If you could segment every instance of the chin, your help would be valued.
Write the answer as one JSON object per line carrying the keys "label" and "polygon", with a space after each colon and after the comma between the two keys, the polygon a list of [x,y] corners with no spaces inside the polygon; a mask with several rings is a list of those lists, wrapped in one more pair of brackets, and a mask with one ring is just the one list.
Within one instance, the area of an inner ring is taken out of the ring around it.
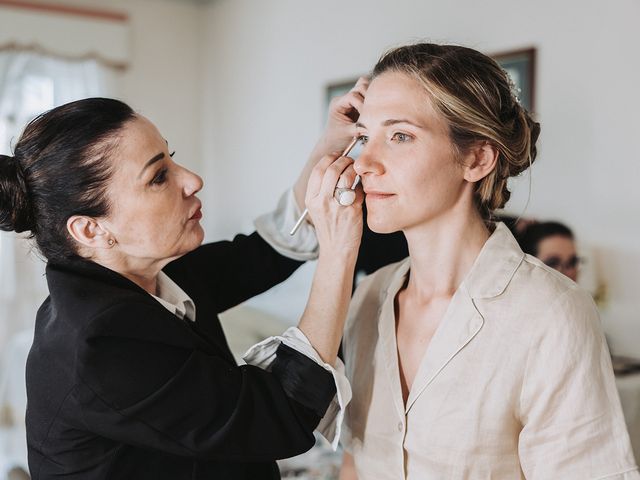
{"label": "chin", "polygon": [[201,225],[199,224],[196,232],[194,232],[194,244],[193,249],[199,247],[202,243],[204,239],[204,231]]}
{"label": "chin", "polygon": [[401,230],[401,227],[397,224],[388,220],[378,219],[374,217],[367,216],[367,225],[371,231],[375,233],[382,234],[387,234],[396,232]]}
{"label": "chin", "polygon": [[179,256],[184,255],[194,250],[199,247],[202,243],[204,238],[204,231],[200,225],[198,225],[197,229],[190,233],[189,238],[184,240],[181,246]]}

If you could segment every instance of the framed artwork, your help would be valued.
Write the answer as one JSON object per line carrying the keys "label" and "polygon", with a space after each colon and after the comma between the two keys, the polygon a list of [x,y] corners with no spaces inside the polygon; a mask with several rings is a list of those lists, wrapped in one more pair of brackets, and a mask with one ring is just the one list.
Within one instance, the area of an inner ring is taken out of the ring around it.
{"label": "framed artwork", "polygon": [[499,53],[491,55],[505,70],[511,78],[516,88],[516,91],[521,104],[530,112],[535,111],[535,64],[536,52],[535,48],[530,48]]}

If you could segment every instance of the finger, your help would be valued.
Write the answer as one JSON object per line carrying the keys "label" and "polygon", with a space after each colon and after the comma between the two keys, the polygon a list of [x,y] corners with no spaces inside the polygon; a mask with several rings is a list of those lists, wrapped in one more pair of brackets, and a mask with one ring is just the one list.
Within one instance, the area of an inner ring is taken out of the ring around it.
{"label": "finger", "polygon": [[363,99],[369,86],[370,81],[368,77],[360,77],[354,86],[350,91],[358,95]]}
{"label": "finger", "polygon": [[349,186],[348,180],[344,175],[340,175],[340,176],[338,179],[336,186],[336,188],[349,188],[350,184]]}
{"label": "finger", "polygon": [[351,90],[357,90],[362,89],[366,90],[368,87],[370,82],[370,78],[367,76],[362,76],[360,77],[359,77],[354,86]]}
{"label": "finger", "polygon": [[349,104],[352,109],[356,109],[359,113],[363,105],[365,97],[364,94],[357,91],[353,91],[355,92],[350,92],[347,96],[346,100]]}
{"label": "finger", "polygon": [[351,91],[343,95],[335,98],[331,101],[330,108],[331,115],[337,116],[344,121],[353,122],[357,121],[361,109],[364,101],[364,95],[359,91]]}
{"label": "finger", "polygon": [[334,191],[338,182],[339,177],[352,162],[352,160],[348,157],[340,157],[327,168],[323,177],[319,192],[319,195],[324,196],[324,195],[333,196]]}
{"label": "finger", "polygon": [[355,180],[356,174],[352,162],[342,173],[340,176],[336,186],[339,188],[351,188]]}
{"label": "finger", "polygon": [[354,200],[353,205],[360,207],[361,207],[364,202],[365,197],[364,192],[361,186],[360,185],[356,187],[355,192],[356,195]]}
{"label": "finger", "polygon": [[308,198],[317,196],[321,187],[323,178],[327,168],[338,159],[341,153],[337,152],[328,155],[324,155],[318,163],[313,168],[308,181],[306,196]]}
{"label": "finger", "polygon": [[354,110],[358,110],[362,105],[365,97],[358,92],[349,92],[341,96],[332,99],[330,105],[330,111],[338,115],[346,116]]}

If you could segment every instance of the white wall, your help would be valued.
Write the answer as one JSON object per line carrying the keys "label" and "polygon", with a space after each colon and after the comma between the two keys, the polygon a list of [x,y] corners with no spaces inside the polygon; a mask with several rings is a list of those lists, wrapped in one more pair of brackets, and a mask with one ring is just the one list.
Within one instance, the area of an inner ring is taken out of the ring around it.
{"label": "white wall", "polygon": [[[200,32],[202,7],[188,1],[152,0],[111,0],[107,2],[100,0],[38,0],[39,3],[59,4],[126,13],[129,17],[131,57],[130,66],[120,74],[115,94],[154,122],[176,152],[176,159],[198,172],[201,167],[200,108],[202,67]],[[64,31],[51,31],[50,35],[67,35]],[[30,25],[24,25],[24,29],[29,29]]]}
{"label": "white wall", "polygon": [[[174,159],[201,174],[201,81],[202,63],[199,16],[202,9],[190,2],[161,0],[111,0],[108,8],[116,8],[129,13],[132,33],[132,57],[131,66],[123,76],[122,97],[136,109],[154,122],[176,153]],[[97,1],[104,9],[107,2]]]}
{"label": "white wall", "polygon": [[[563,220],[572,226],[581,242],[597,249],[601,256],[597,260],[608,288],[608,299],[601,311],[615,352],[640,355],[640,242],[636,241],[640,234],[640,157],[634,147],[640,124],[638,119],[640,63],[637,47],[640,43],[640,3],[636,0],[618,0],[611,2],[494,0],[480,3],[472,0],[446,2],[407,0],[372,2],[366,0],[309,2],[294,0],[218,0],[203,11],[202,22],[205,67],[203,79],[203,156],[206,183],[206,226],[210,237],[230,236],[238,230],[250,228],[251,218],[271,207],[281,191],[291,184],[322,127],[325,85],[367,72],[385,48],[419,39],[464,44],[490,53],[531,46],[538,47],[536,109],[543,128],[537,163],[534,167],[532,197],[526,215]],[[526,178],[514,183],[515,190],[509,210],[519,214],[524,206],[528,185]]]}

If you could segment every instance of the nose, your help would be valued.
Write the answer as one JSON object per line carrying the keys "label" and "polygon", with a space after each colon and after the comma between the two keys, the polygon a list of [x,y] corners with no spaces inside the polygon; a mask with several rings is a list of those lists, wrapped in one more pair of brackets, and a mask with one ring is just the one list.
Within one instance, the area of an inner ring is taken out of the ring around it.
{"label": "nose", "polygon": [[362,148],[359,156],[355,159],[353,167],[356,173],[362,177],[368,174],[381,175],[384,171],[384,167],[379,158],[376,147],[370,139]]}
{"label": "nose", "polygon": [[203,185],[203,179],[198,175],[183,167],[184,173],[184,180],[183,188],[185,196],[189,197],[195,194],[202,189]]}

